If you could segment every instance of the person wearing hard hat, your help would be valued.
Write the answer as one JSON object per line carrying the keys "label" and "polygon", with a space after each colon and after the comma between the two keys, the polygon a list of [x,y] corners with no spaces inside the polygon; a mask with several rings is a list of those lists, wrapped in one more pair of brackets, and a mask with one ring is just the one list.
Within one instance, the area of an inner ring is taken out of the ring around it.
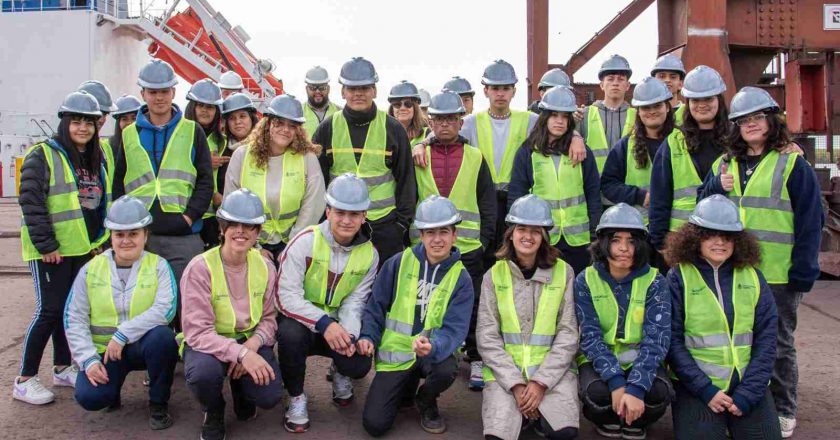
{"label": "person wearing hard hat", "polygon": [[483,392],[482,413],[484,439],[516,440],[525,426],[533,426],[539,435],[551,439],[572,440],[578,436],[580,404],[577,391],[578,383],[574,361],[578,346],[578,327],[575,317],[573,293],[574,274],[570,266],[560,259],[559,251],[548,243],[548,230],[553,227],[554,221],[548,203],[534,195],[525,195],[514,202],[507,217],[503,243],[497,254],[499,261],[484,275],[477,330],[479,348],[484,360],[484,374],[486,385]]}
{"label": "person wearing hard hat", "polygon": [[238,421],[254,420],[258,408],[269,409],[280,403],[282,395],[281,377],[273,349],[277,327],[275,303],[277,286],[274,265],[261,255],[255,247],[265,218],[262,200],[248,189],[241,189],[226,195],[217,213],[222,234],[221,245],[195,257],[185,270],[181,284],[183,296],[183,345],[184,373],[187,386],[200,404],[205,414],[200,436],[204,440],[223,440],[225,436],[225,400],[223,394],[225,377],[229,378],[234,412]]}
{"label": "person wearing hard hat", "polygon": [[391,88],[388,98],[389,106],[388,115],[394,117],[403,126],[406,131],[409,141],[412,146],[424,140],[428,135],[428,116],[425,112],[421,111],[421,96],[418,90],[414,84],[404,80]]}
{"label": "person wearing hard hat", "polygon": [[329,357],[333,363],[331,371],[333,402],[340,407],[348,407],[354,396],[352,379],[364,378],[372,366],[370,358],[358,352],[355,343],[359,337],[363,312],[374,282],[378,266],[378,255],[371,242],[371,231],[364,218],[370,203],[367,186],[362,179],[348,173],[333,179],[326,193],[326,221],[305,229],[293,238],[282,257],[278,286],[278,356],[285,387],[290,397],[284,423],[286,430],[295,433],[306,432],[310,426],[307,404],[308,397],[304,390],[307,357],[315,355]]}
{"label": "person wearing hard hat", "polygon": [[[117,108],[112,99],[109,89],[101,82],[94,80],[90,80],[82,83],[76,90],[83,91],[93,95],[99,104],[102,115],[97,122],[97,127],[100,132],[107,121],[107,116],[112,112],[116,111]],[[115,158],[115,154],[108,137],[103,137],[99,139],[100,147],[106,161],[106,167],[109,177],[113,183]]]}
{"label": "person wearing hard hat", "polygon": [[328,117],[319,125],[313,137],[313,142],[322,146],[320,161],[323,175],[327,184],[336,176],[349,172],[354,173],[365,181],[370,191],[371,205],[367,213],[368,221],[373,231],[372,241],[380,256],[382,262],[405,248],[408,228],[413,217],[416,204],[416,187],[408,137],[404,128],[398,121],[377,108],[374,102],[377,92],[378,75],[372,63],[361,57],[356,57],[343,64],[338,81],[342,84],[342,95],[348,104],[342,110]]}
{"label": "person wearing hard hat", "polygon": [[315,66],[307,71],[305,77],[307,100],[304,104],[304,116],[306,120],[304,127],[308,136],[312,137],[319,124],[327,117],[340,110],[342,108],[329,100],[330,87],[330,79],[327,70],[320,66]]}
{"label": "person wearing hard hat", "polygon": [[668,238],[667,259],[673,265],[667,277],[672,299],[671,338],[668,364],[674,376],[675,398],[672,405],[673,426],[676,438],[704,440],[711,438],[726,438],[728,433],[734,440],[751,439],[781,439],[781,431],[772,393],[768,388],[776,358],[778,316],[773,294],[762,272],[756,268],[762,258],[760,247],[754,235],[744,230],[738,207],[723,195],[713,195],[698,202],[687,222]]}
{"label": "person wearing hard hat", "polygon": [[123,95],[115,101],[116,109],[110,114],[115,120],[114,131],[108,142],[110,146],[115,158],[122,154],[122,131],[129,125],[136,121],[137,113],[143,105],[141,101],[136,97],[132,95]]}
{"label": "person wearing hard hat", "polygon": [[418,93],[420,97],[420,101],[419,105],[424,117],[428,119],[429,115],[428,114],[428,109],[430,104],[431,98],[431,94],[427,90],[423,89],[418,89]]}
{"label": "person wearing hard hat", "polygon": [[[571,80],[567,74],[560,68],[554,68],[545,72],[538,83],[538,92],[541,99],[545,92],[554,86],[563,86],[572,88]],[[539,99],[534,101],[529,105],[528,110],[536,114],[539,114],[539,110],[538,106],[540,101]]]}
{"label": "person wearing hard hat", "polygon": [[545,93],[539,105],[541,112],[535,127],[515,156],[508,194],[511,202],[531,192],[547,201],[551,207],[555,226],[549,233],[550,244],[558,248],[564,259],[577,274],[590,265],[589,245],[594,238],[597,221],[601,213],[600,183],[596,163],[596,156],[586,147],[586,156],[580,167],[575,167],[572,160],[571,147],[575,126],[573,114],[576,109],[576,98],[571,89],[559,85]]}
{"label": "person wearing hard hat", "polygon": [[676,125],[682,125],[687,107],[680,101],[680,96],[686,74],[682,60],[677,56],[673,54],[666,54],[657,59],[651,73],[651,77],[654,77],[665,83],[672,95],[670,102],[671,107],[675,112],[674,116]]}
{"label": "person wearing hard hat", "polygon": [[[438,409],[437,398],[454,383],[457,372],[456,350],[464,341],[468,332],[474,293],[471,280],[460,259],[460,251],[454,246],[458,236],[456,227],[462,219],[454,204],[446,198],[432,195],[418,205],[414,225],[421,233],[421,243],[390,258],[382,267],[374,284],[372,295],[365,309],[357,351],[363,355],[375,357],[376,372],[369,389],[363,413],[363,426],[369,434],[376,437],[384,435],[393,425],[398,409],[415,405],[419,411],[421,429],[437,435],[446,431],[446,424]],[[426,379],[418,390],[420,378]]]}
{"label": "person wearing hard hat", "polygon": [[230,70],[221,75],[218,85],[219,85],[221,91],[222,99],[225,99],[234,94],[244,92],[245,87],[241,76],[237,72]]}
{"label": "person wearing hard hat", "polygon": [[459,76],[454,76],[445,83],[441,90],[447,89],[456,93],[461,97],[467,115],[473,114],[473,108],[475,91],[473,90],[469,81]]}
{"label": "person wearing hard hat", "polygon": [[[475,327],[481,281],[484,271],[483,255],[495,238],[496,217],[497,213],[495,188],[489,167],[478,149],[470,145],[466,139],[458,135],[465,110],[458,94],[445,90],[431,98],[430,112],[431,118],[430,122],[434,135],[430,146],[427,150],[427,168],[415,167],[419,199],[424,200],[431,195],[441,195],[448,198],[459,207],[462,221],[457,228],[458,236],[455,244],[461,253],[461,260],[471,277],[475,294],[470,328],[464,349],[465,359],[471,366],[469,388],[478,392],[483,386],[481,358],[476,348]],[[412,227],[410,234],[413,244],[420,241],[420,231]]]}
{"label": "person wearing hard hat", "polygon": [[[148,250],[166,259],[171,265],[178,282],[185,267],[192,258],[202,252],[204,245],[199,234],[203,225],[203,216],[210,205],[214,190],[210,148],[201,125],[184,117],[180,109],[173,102],[177,80],[173,68],[165,61],[153,59],[140,70],[138,81],[145,104],[138,112],[136,122],[123,129],[123,154],[117,157],[114,177],[113,198],[128,194],[141,200],[154,217],[147,244]],[[180,308],[173,323],[179,329]]]}
{"label": "person wearing hard hat", "polygon": [[239,148],[233,153],[227,172],[224,194],[229,194],[241,188],[247,188],[262,200],[267,218],[261,229],[259,241],[261,252],[277,266],[280,254],[292,237],[305,228],[318,223],[324,213],[324,182],[318,160],[319,146],[313,145],[302,126],[305,121],[301,103],[291,95],[281,95],[272,99],[245,147]]}
{"label": "person wearing hard hat", "polygon": [[51,138],[36,144],[27,150],[20,172],[20,189],[18,202],[22,212],[20,235],[23,260],[28,263],[34,281],[36,309],[23,341],[23,352],[19,374],[14,381],[12,398],[36,405],[52,402],[56,396],[41,384],[37,375],[47,342],[52,338],[53,352],[53,386],[75,386],[78,371],[71,363],[71,356],[62,324],[62,316],[69,291],[78,271],[91,257],[99,252],[109,236],[103,224],[110,191],[103,155],[99,145],[97,120],[102,116],[97,100],[87,92],[74,92],[67,95],[58,111],[59,123],[57,133]]}
{"label": "person wearing hard hat", "polygon": [[[250,96],[244,93],[235,93],[224,99],[221,110],[223,131],[227,139],[227,148],[223,154],[228,153],[228,155],[246,142],[246,140],[260,119],[257,112],[257,108]],[[220,168],[220,176],[222,178],[228,164],[224,162]],[[222,201],[218,200],[217,206]]]}
{"label": "person wearing hard hat", "polygon": [[77,376],[75,399],[87,411],[120,407],[121,389],[130,371],[147,370],[149,379],[150,428],[154,430],[166,429],[174,423],[167,407],[178,357],[178,349],[174,332],[167,326],[176,314],[177,288],[171,268],[163,258],[144,250],[152,217],[141,201],[131,196],[124,196],[112,203],[103,225],[111,231],[111,248],[96,256],[80,270],[73,284],[66,306],[64,318],[67,339],[74,361],[84,373]]}
{"label": "person wearing hard hat", "polygon": [[619,202],[604,212],[596,229],[598,239],[590,246],[594,264],[577,276],[575,282],[575,299],[577,319],[580,324],[579,386],[584,408],[583,415],[596,425],[596,431],[604,437],[645,439],[647,427],[664,415],[674,391],[663,364],[669,348],[671,306],[670,293],[662,275],[649,265],[649,246],[646,240],[647,229],[642,216],[633,206]]}
{"label": "person wearing hard hat", "polygon": [[733,97],[729,117],[737,127],[729,139],[729,151],[720,158],[705,181],[700,195],[723,194],[739,204],[745,229],[757,237],[762,255],[759,267],[771,288],[779,314],[778,353],[770,388],[774,397],[784,438],[791,437],[796,424],[798,371],[794,341],[794,333],[797,322],[797,309],[805,292],[809,292],[820,275],[819,256],[821,232],[825,222],[819,183],[811,166],[802,156],[783,152],[792,139],[780,112],[780,107],[764,88],[744,87]]}

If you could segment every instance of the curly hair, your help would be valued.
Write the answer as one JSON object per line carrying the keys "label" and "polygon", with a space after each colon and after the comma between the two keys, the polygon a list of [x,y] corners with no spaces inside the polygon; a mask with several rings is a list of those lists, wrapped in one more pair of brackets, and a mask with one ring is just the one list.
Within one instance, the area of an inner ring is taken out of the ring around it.
{"label": "curly hair", "polygon": [[[560,256],[560,251],[549,243],[549,236],[546,228],[543,228],[542,240],[536,256],[536,266],[541,269],[547,269],[553,267]],[[500,260],[504,259],[509,261],[518,262],[515,249],[513,242],[512,235],[516,225],[510,225],[505,231],[503,235],[502,245],[495,255]]]}
{"label": "curly hair", "polygon": [[531,133],[526,139],[524,144],[532,151],[536,151],[545,156],[556,155],[568,155],[571,143],[574,135],[576,125],[571,113],[559,112],[565,116],[567,123],[567,131],[550,145],[549,140],[548,120],[555,112],[543,110],[540,114]]}
{"label": "curly hair", "polygon": [[[246,140],[246,144],[250,145],[249,154],[253,155],[254,161],[256,166],[261,169],[266,169],[271,154],[270,136],[270,121],[277,118],[269,116],[261,119],[254,128]],[[303,155],[307,153],[312,153],[317,156],[321,153],[321,145],[311,143],[308,133],[302,125],[298,125],[295,136],[291,143],[285,150]]]}
{"label": "curly hair", "polygon": [[[726,147],[730,131],[731,124],[728,118],[728,112],[723,94],[717,95],[718,105],[718,111],[715,117],[713,131],[715,143]],[[701,144],[700,134],[701,130],[698,123],[692,115],[689,107],[685,113],[685,119],[681,129],[685,136],[687,147],[689,153],[696,153]],[[690,102],[684,104],[690,106]]]}
{"label": "curly hair", "polygon": [[666,260],[670,266],[674,267],[681,263],[693,263],[701,258],[701,242],[715,236],[721,236],[727,240],[734,241],[734,249],[730,260],[736,268],[742,268],[750,266],[756,267],[761,262],[761,254],[758,242],[754,235],[746,231],[736,232],[726,232],[708,229],[690,223],[686,223],[675,232],[669,235],[666,240],[665,255]]}
{"label": "curly hair", "polygon": [[[650,162],[649,152],[647,146],[647,133],[646,128],[641,120],[640,111],[636,111],[635,122],[632,135],[635,141],[635,144],[632,152],[634,160],[638,169],[643,169],[647,167]],[[669,101],[665,101],[667,114],[663,125],[659,131],[658,138],[663,140],[668,134],[672,132],[675,126],[674,113],[673,109]]]}
{"label": "curly hair", "polygon": [[[768,125],[767,139],[765,143],[765,151],[775,150],[780,151],[786,147],[791,141],[791,135],[786,124],[776,112],[768,112],[766,118]],[[733,124],[728,139],[729,151],[725,154],[724,159],[728,161],[734,157],[739,160],[745,160],[748,152],[748,145],[741,136],[740,129],[737,125]]]}

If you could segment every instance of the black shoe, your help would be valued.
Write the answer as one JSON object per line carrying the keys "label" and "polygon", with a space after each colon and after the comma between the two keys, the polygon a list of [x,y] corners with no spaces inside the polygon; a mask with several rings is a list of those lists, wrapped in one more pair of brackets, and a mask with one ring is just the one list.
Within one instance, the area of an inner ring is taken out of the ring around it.
{"label": "black shoe", "polygon": [[629,440],[646,440],[646,430],[643,428],[635,428],[624,426],[622,429],[622,439]]}
{"label": "black shoe", "polygon": [[205,416],[201,432],[200,440],[225,440],[225,433],[224,412],[216,413],[205,412]]}
{"label": "black shoe", "polygon": [[257,408],[255,404],[248,402],[241,398],[234,396],[233,401],[233,407],[237,420],[242,421],[247,421],[255,419],[257,415]]}
{"label": "black shoe", "polygon": [[446,431],[446,425],[442,416],[440,415],[436,401],[428,402],[424,402],[421,398],[416,398],[415,403],[420,413],[420,424],[423,430],[429,433],[436,434],[440,434]]}
{"label": "black shoe", "polygon": [[596,425],[596,430],[598,434],[604,437],[609,438],[622,438],[622,430],[620,425],[615,425],[608,424],[604,425]]}
{"label": "black shoe", "polygon": [[120,395],[119,397],[118,395],[117,400],[114,404],[113,404],[107,407],[105,411],[109,413],[117,411],[122,408],[121,399]]}
{"label": "black shoe", "polygon": [[174,421],[168,411],[168,404],[150,403],[149,407],[150,409],[150,414],[149,425],[152,430],[162,430],[170,427],[173,425]]}

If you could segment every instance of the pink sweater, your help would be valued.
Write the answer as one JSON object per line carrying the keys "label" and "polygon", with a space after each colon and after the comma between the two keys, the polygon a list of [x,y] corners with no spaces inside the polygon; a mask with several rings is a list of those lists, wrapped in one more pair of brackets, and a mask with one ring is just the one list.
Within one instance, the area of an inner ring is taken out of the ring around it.
{"label": "pink sweater", "polygon": [[[210,299],[210,271],[200,254],[192,260],[184,271],[180,285],[182,297],[182,326],[186,342],[193,350],[212,355],[225,362],[235,362],[242,347],[236,340],[219,335],[215,329],[215,316]],[[247,265],[235,267],[224,264],[225,274],[236,318],[236,329],[241,330],[250,326],[250,307],[247,289]],[[273,265],[266,260],[268,268],[268,290],[264,296],[262,317],[255,330],[263,337],[266,345],[273,346],[277,329],[275,301],[276,293],[276,273]]]}

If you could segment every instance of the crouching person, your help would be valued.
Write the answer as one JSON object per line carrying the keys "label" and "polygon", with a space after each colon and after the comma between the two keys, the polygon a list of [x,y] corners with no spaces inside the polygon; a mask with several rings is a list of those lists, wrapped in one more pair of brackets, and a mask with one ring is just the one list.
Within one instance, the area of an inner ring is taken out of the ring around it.
{"label": "crouching person", "polygon": [[378,264],[378,255],[371,242],[371,229],[364,220],[370,201],[367,186],[363,180],[352,174],[345,174],[332,179],[327,192],[326,221],[306,229],[292,239],[281,257],[278,293],[280,314],[277,334],[279,363],[285,386],[290,398],[284,424],[286,431],[297,433],[305,432],[310,426],[304,384],[307,356],[319,355],[331,358],[333,362],[332,383],[332,400],[339,407],[348,406],[353,397],[353,385],[351,379],[361,379],[370,371],[371,359],[357,352],[355,343],[360,332],[362,315],[376,275]]}
{"label": "crouching person", "polygon": [[550,245],[548,232],[554,225],[549,204],[535,195],[526,195],[514,202],[505,220],[508,225],[501,247],[496,255],[500,260],[484,275],[476,331],[479,351],[484,361],[484,379],[486,384],[483,392],[482,417],[485,439],[516,440],[524,428],[533,425],[538,434],[549,439],[573,439],[577,437],[580,405],[577,394],[578,381],[574,363],[578,340],[578,331],[572,291],[574,275],[572,267],[559,258],[559,251]]}
{"label": "crouching person", "polygon": [[[421,243],[386,260],[375,282],[372,296],[365,310],[362,329],[357,348],[362,355],[375,355],[376,374],[370,386],[363,414],[363,426],[371,436],[381,436],[392,427],[398,409],[416,405],[421,417],[420,425],[426,432],[438,434],[446,431],[446,425],[438,410],[437,399],[454,382],[457,371],[456,350],[466,339],[474,296],[471,279],[460,260],[460,251],[452,246],[457,238],[456,225],[462,220],[455,206],[445,197],[431,196],[418,205],[414,224],[421,234]],[[418,388],[420,378],[425,378],[424,384]]]}
{"label": "crouching person", "polygon": [[123,196],[113,203],[103,224],[111,231],[112,248],[96,256],[81,269],[72,287],[65,311],[65,328],[68,342],[74,361],[85,371],[76,378],[75,399],[85,409],[90,411],[119,407],[121,389],[128,372],[147,369],[149,378],[150,428],[156,430],[168,428],[174,423],[167,409],[177,358],[177,346],[174,333],[168,326],[176,312],[177,290],[172,271],[165,259],[144,250],[152,217],[140,200],[130,196]]}
{"label": "crouching person", "polygon": [[272,349],[276,331],[276,311],[274,304],[276,277],[273,264],[264,258],[255,247],[264,218],[262,201],[246,188],[227,194],[217,212],[220,227],[222,244],[199,255],[190,262],[182,277],[184,342],[183,353],[187,386],[198,400],[205,414],[201,434],[202,440],[220,440],[225,438],[225,401],[222,393],[225,377],[229,377],[234,410],[237,419],[242,421],[254,419],[258,407],[265,409],[273,408],[280,402],[282,390],[279,368]]}

